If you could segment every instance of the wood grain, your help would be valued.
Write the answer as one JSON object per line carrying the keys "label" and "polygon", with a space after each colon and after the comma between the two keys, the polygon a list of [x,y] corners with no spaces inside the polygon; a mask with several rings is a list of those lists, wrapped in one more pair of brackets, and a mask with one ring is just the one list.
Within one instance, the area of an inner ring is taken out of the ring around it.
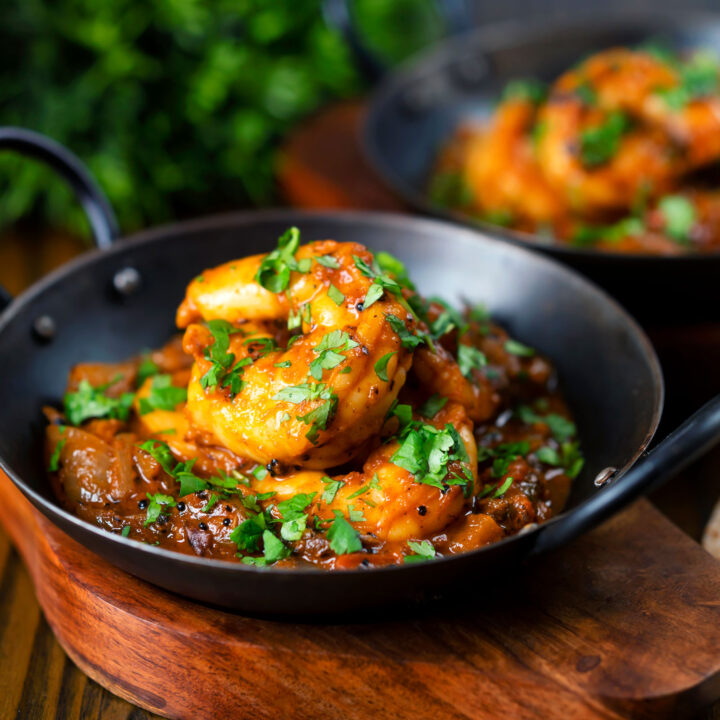
{"label": "wood grain", "polygon": [[[449,606],[423,617],[333,626],[297,625],[246,618],[193,604],[120,572],[69,539],[31,508],[6,478],[0,478],[0,518],[21,550],[49,624],[68,653],[88,675],[122,697],[169,718],[228,717],[278,718],[298,716],[318,719],[382,717],[428,719],[584,717],[604,719],[682,717],[720,694],[720,566],[643,500],[573,546],[532,565],[511,578],[473,580],[487,584],[486,598],[470,607]],[[26,682],[7,681],[16,707],[28,687],[28,646],[49,643],[38,631],[38,608],[20,609],[31,590],[28,580],[10,580],[14,587],[2,596],[24,618],[13,641],[24,648],[17,665]],[[80,717],[123,717],[122,705],[113,716],[106,700],[88,685],[70,695],[65,705],[75,710],[81,693]],[[55,667],[44,686],[49,694],[66,685]],[[13,579],[21,567],[6,550],[9,562],[18,568],[3,575]]]}

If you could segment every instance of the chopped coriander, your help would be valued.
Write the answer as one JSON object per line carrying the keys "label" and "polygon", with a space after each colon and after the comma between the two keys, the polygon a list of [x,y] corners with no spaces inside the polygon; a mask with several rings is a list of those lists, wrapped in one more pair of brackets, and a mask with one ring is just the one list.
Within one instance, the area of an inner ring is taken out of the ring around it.
{"label": "chopped coriander", "polygon": [[575,94],[586,107],[594,107],[597,103],[597,94],[595,90],[589,82],[586,79],[575,88]]}
{"label": "chopped coriander", "polygon": [[346,366],[339,371],[340,374],[348,374],[352,372],[352,368],[350,366]]}
{"label": "chopped coriander", "polygon": [[348,504],[347,507],[349,520],[352,522],[362,522],[366,520],[362,510],[355,510],[353,504]]}
{"label": "chopped coriander", "polygon": [[322,476],[321,481],[325,484],[325,488],[321,496],[322,501],[327,504],[331,504],[334,500],[340,487],[345,483],[339,480],[334,480],[327,476]]}
{"label": "chopped coriander", "polygon": [[243,343],[244,345],[249,346],[257,353],[259,359],[278,349],[278,345],[272,337],[259,336],[257,337],[253,337],[246,339]]}
{"label": "chopped coriander", "polygon": [[[431,485],[443,490],[446,485],[464,485],[466,494],[471,490],[472,478],[469,467],[470,463],[465,446],[456,429],[449,423],[441,430],[431,425],[417,422],[412,422],[399,433],[401,444],[397,451],[390,458],[391,462],[408,471],[413,475],[416,482]],[[449,466],[451,462],[459,462],[463,467],[463,475],[450,475]]]}
{"label": "chopped coriander", "polygon": [[316,444],[320,430],[325,430],[328,424],[334,415],[337,408],[338,397],[334,393],[319,406],[304,415],[300,415],[296,418],[305,424],[311,425],[305,436],[311,443]]}
{"label": "chopped coriander", "polygon": [[282,368],[286,368],[291,366],[292,365],[291,361],[287,360],[286,361],[282,361],[280,362],[274,363],[274,367]]}
{"label": "chopped coriander", "polygon": [[408,275],[407,270],[403,262],[388,252],[386,251],[378,251],[375,255],[375,259],[381,271],[392,276],[400,285],[414,291],[415,287]]}
{"label": "chopped coriander", "polygon": [[380,380],[384,382],[388,382],[387,368],[390,358],[397,353],[393,351],[386,354],[379,359],[375,364],[374,369],[377,376]]}
{"label": "chopped coriander", "polygon": [[331,283],[328,289],[328,296],[336,305],[341,306],[345,299],[345,296],[335,285]]}
{"label": "chopped coriander", "polygon": [[410,540],[407,544],[414,553],[405,556],[403,562],[406,563],[424,562],[435,557],[436,553],[434,546],[427,539],[420,542]]}
{"label": "chopped coriander", "polygon": [[232,373],[236,376],[242,372],[241,368],[252,361],[248,357],[239,363],[237,368],[232,368],[236,356],[229,352],[230,335],[243,332],[240,328],[235,328],[232,324],[224,320],[215,319],[207,322],[207,326],[213,338],[213,344],[205,348],[204,353],[206,359],[211,361],[211,367],[201,378],[200,383],[204,390],[219,384],[225,385]]}
{"label": "chopped coriander", "polygon": [[155,410],[163,410],[172,411],[180,404],[186,402],[187,398],[187,392],[186,388],[174,386],[171,381],[171,375],[167,374],[158,374],[153,377],[151,385],[150,392],[147,397],[140,398],[139,403],[139,410],[141,415],[144,415]]}
{"label": "chopped coriander", "polygon": [[280,236],[277,248],[270,253],[263,259],[255,276],[256,282],[269,291],[275,293],[283,292],[289,285],[291,270],[299,271],[303,268],[298,266],[294,256],[299,246],[300,234],[298,227],[291,227]]}
{"label": "chopped coriander", "polygon": [[147,526],[156,521],[163,514],[165,509],[168,508],[175,507],[176,503],[174,499],[170,496],[159,493],[154,495],[147,493],[146,497],[150,501],[147,508],[147,516],[144,525]]}
{"label": "chopped coriander", "polygon": [[208,501],[202,509],[202,512],[208,513],[216,504],[219,500],[219,495],[215,493],[212,493]]}
{"label": "chopped coriander", "polygon": [[131,530],[131,526],[130,525],[126,525],[122,528],[121,533],[120,533],[122,537],[127,538],[129,535]]}
{"label": "chopped coriander", "polygon": [[537,104],[543,102],[547,94],[547,89],[546,84],[539,80],[534,78],[526,79],[515,79],[508,82],[503,91],[501,98],[503,102],[512,101],[525,101]]}
{"label": "chopped coriander", "polygon": [[[302,328],[303,323],[310,325],[312,321],[311,310],[311,306],[309,302],[300,306],[297,311],[290,310],[288,317],[287,326],[288,330],[292,330]],[[288,348],[294,340],[292,337],[288,343]]]}
{"label": "chopped coriander", "polygon": [[[392,277],[382,269],[375,258],[373,258],[371,268],[360,256],[354,255],[353,257],[356,267],[367,277],[371,278],[373,282],[368,291],[368,295],[372,293],[371,302],[368,302],[367,295],[363,307],[367,307],[380,298],[381,294],[380,290],[385,290],[395,295],[399,303],[408,311],[412,313],[412,309],[402,294],[402,286],[408,287],[412,286],[405,272],[397,279]],[[396,264],[400,262],[393,258]],[[378,285],[379,289],[373,290]],[[387,256],[385,260],[387,263]]]}
{"label": "chopped coriander", "polygon": [[281,502],[277,504],[277,510],[281,515],[283,522],[280,532],[282,538],[287,541],[296,541],[300,539],[306,527],[307,519],[306,509],[312,502],[317,493],[309,493],[311,494],[300,493],[287,500]]}
{"label": "chopped coriander", "polygon": [[667,235],[680,244],[685,244],[689,242],[691,230],[697,221],[697,212],[689,199],[681,195],[668,195],[660,199],[658,207],[664,222],[664,230]]}
{"label": "chopped coriander", "polygon": [[136,379],[136,383],[137,387],[142,386],[147,378],[157,374],[161,371],[160,370],[156,363],[146,354],[141,361],[138,367]]}
{"label": "chopped coriander", "polygon": [[535,355],[535,351],[534,349],[515,340],[509,338],[504,345],[504,349],[510,354],[521,357],[531,357]]}
{"label": "chopped coriander", "polygon": [[384,293],[384,287],[380,284],[374,281],[369,288],[363,301],[363,309],[365,310],[372,306],[377,301],[381,298]]}
{"label": "chopped coriander", "polygon": [[400,429],[402,429],[410,423],[413,415],[412,406],[407,404],[400,404],[395,401],[388,414],[388,415],[397,417],[399,421]]}
{"label": "chopped coriander", "polygon": [[259,551],[260,541],[267,527],[267,522],[264,514],[258,514],[248,518],[234,529],[230,535],[230,540],[236,544],[240,550],[251,552]]}
{"label": "chopped coriander", "polygon": [[575,479],[579,474],[584,464],[584,458],[579,448],[579,443],[570,441],[561,443],[559,451],[553,448],[546,446],[539,449],[536,454],[538,459],[542,462],[557,467],[561,467],[565,470],[565,474],[571,479]]}
{"label": "chopped coriander", "polygon": [[175,459],[167,443],[151,439],[141,443],[138,447],[151,455],[167,474],[172,475],[176,464]]}
{"label": "chopped coriander", "polygon": [[195,460],[194,458],[183,463],[178,463],[174,469],[172,474],[180,484],[180,488],[179,493],[181,497],[201,491],[209,487],[208,482],[195,475],[192,471]]}
{"label": "chopped coriander", "polygon": [[629,120],[625,114],[616,111],[609,113],[603,124],[587,128],[580,133],[580,152],[582,163],[589,168],[597,167],[605,164],[611,160],[617,152],[622,137],[629,127]]}
{"label": "chopped coriander", "polygon": [[263,543],[263,550],[264,558],[267,563],[273,563],[285,558],[290,554],[290,549],[278,538],[269,530],[265,530],[262,535]]}
{"label": "chopped coriander", "polygon": [[448,401],[448,398],[434,393],[423,405],[418,411],[420,415],[432,419],[445,406]]}
{"label": "chopped coriander", "polygon": [[324,335],[321,341],[312,351],[319,356],[310,363],[310,373],[315,380],[322,380],[323,370],[335,368],[346,359],[341,353],[358,346],[358,343],[349,336],[347,332],[339,330],[335,330]]}
{"label": "chopped coriander", "polygon": [[340,266],[338,262],[333,256],[328,254],[329,255],[325,255],[317,256],[314,259],[321,265],[328,268],[335,269],[339,269]]}
{"label": "chopped coriander", "polygon": [[482,462],[488,459],[493,459],[492,471],[493,477],[501,477],[507,473],[510,463],[519,457],[525,457],[529,451],[529,443],[526,441],[499,444],[494,448],[483,446],[478,447],[478,461]]}
{"label": "chopped coriander", "polygon": [[269,473],[267,469],[263,465],[258,465],[253,469],[252,473],[255,478],[259,481],[261,481],[266,478]]}
{"label": "chopped coriander", "polygon": [[91,418],[110,418],[124,421],[128,419],[134,397],[133,393],[124,393],[117,398],[108,396],[103,393],[113,382],[94,388],[87,380],[83,379],[79,383],[76,391],[67,393],[64,398],[64,410],[69,423],[76,426]]}
{"label": "chopped coriander", "polygon": [[547,424],[555,439],[559,442],[563,442],[576,435],[576,427],[574,423],[563,416],[553,413],[545,415],[539,415],[527,406],[518,406],[515,411],[516,414],[522,422],[529,424],[540,422]]}
{"label": "chopped coriander", "polygon": [[510,487],[514,481],[512,477],[508,477],[491,495],[492,498],[498,498],[503,496],[507,491]]}
{"label": "chopped coriander", "polygon": [[484,353],[475,347],[470,345],[462,344],[458,344],[458,363],[461,373],[466,377],[471,379],[473,370],[477,370],[481,369],[487,365],[487,359]]}
{"label": "chopped coriander", "polygon": [[407,348],[412,349],[426,342],[430,345],[430,338],[423,332],[411,333],[407,328],[404,321],[395,315],[390,313],[386,313],[385,318],[391,326],[394,332],[398,334],[402,345]]}
{"label": "chopped coriander", "polygon": [[473,200],[473,193],[465,178],[464,173],[454,170],[435,173],[431,179],[428,194],[430,200],[433,205],[443,208],[461,208],[469,205]]}
{"label": "chopped coriander", "polygon": [[279,419],[279,424],[283,424],[289,421],[291,418],[290,414],[286,412],[283,412]]}
{"label": "chopped coriander", "polygon": [[247,509],[260,514],[263,510],[259,503],[270,499],[275,496],[273,491],[263,493],[252,493],[241,497],[240,499],[244,507]]}
{"label": "chopped coriander", "polygon": [[67,441],[67,438],[63,438],[58,441],[49,460],[48,469],[49,472],[57,472],[59,469],[59,460],[61,452]]}
{"label": "chopped coriander", "polygon": [[362,551],[362,545],[359,534],[346,519],[340,510],[334,510],[333,513],[335,517],[327,532],[327,536],[330,541],[331,549],[338,555],[347,554]]}

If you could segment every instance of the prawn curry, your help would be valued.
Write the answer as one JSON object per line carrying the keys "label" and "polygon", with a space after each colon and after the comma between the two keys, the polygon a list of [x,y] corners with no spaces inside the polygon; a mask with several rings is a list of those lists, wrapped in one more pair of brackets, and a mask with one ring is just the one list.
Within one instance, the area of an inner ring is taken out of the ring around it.
{"label": "prawn curry", "polygon": [[191,282],[175,319],[184,333],[163,348],[117,364],[79,364],[70,371],[63,411],[48,407],[46,457],[53,488],[62,505],[85,520],[124,537],[186,553],[255,565],[304,566],[343,569],[415,562],[475,549],[547,520],[564,506],[571,482],[583,465],[574,424],[558,391],[556,375],[550,362],[491,322],[481,306],[456,310],[440,300],[419,295],[399,260],[358,244],[321,240],[300,247],[298,230],[292,227],[270,254],[243,258],[203,272]]}
{"label": "prawn curry", "polygon": [[549,88],[537,81],[511,81],[491,117],[479,124],[461,127],[440,154],[429,188],[431,202],[482,221],[533,234],[539,241],[616,252],[669,255],[720,250],[720,198],[717,169],[720,158],[720,62],[712,52],[699,50],[682,56],[659,46],[613,48],[593,55],[557,79]]}

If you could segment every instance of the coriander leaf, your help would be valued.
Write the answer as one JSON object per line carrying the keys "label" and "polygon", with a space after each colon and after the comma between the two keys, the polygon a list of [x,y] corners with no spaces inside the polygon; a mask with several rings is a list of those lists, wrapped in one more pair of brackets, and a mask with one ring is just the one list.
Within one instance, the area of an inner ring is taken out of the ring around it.
{"label": "coriander leaf", "polygon": [[108,385],[96,388],[84,379],[79,382],[77,391],[68,393],[64,396],[64,410],[69,423],[76,426],[91,418],[110,418],[124,421],[128,419],[134,397],[133,393],[124,393],[118,398],[106,396],[103,391]]}
{"label": "coriander leaf", "polygon": [[420,415],[429,418],[434,418],[441,409],[445,406],[449,399],[438,394],[433,394],[418,411]]}
{"label": "coriander leaf", "polygon": [[334,510],[333,513],[335,517],[327,532],[327,536],[330,541],[330,547],[336,554],[341,555],[362,551],[362,545],[359,534],[345,518],[339,510]]}
{"label": "coriander leaf", "polygon": [[689,242],[691,230],[697,221],[697,212],[689,199],[680,195],[669,195],[662,198],[658,204],[658,208],[663,218],[665,233],[678,243],[685,244]]}
{"label": "coriander leaf", "polygon": [[176,463],[175,458],[166,442],[154,440],[148,440],[137,446],[152,456],[161,466],[166,473],[172,476]]}
{"label": "coriander leaf", "polygon": [[260,464],[253,469],[252,474],[258,481],[262,481],[268,474],[268,469]]}
{"label": "coriander leaf", "polygon": [[532,348],[517,341],[509,338],[504,345],[504,349],[509,353],[521,357],[531,357],[535,355],[535,350]]}
{"label": "coriander leaf", "polygon": [[217,503],[219,501],[219,497],[216,493],[212,493],[206,505],[202,508],[202,512],[208,513]]}
{"label": "coriander leaf", "polygon": [[502,484],[502,485],[493,492],[491,496],[493,498],[498,498],[503,496],[507,491],[513,483],[513,477],[508,477]]}
{"label": "coriander leaf", "polygon": [[175,499],[170,496],[159,493],[154,495],[147,493],[146,497],[150,501],[147,508],[147,516],[144,525],[147,526],[156,521],[163,513],[165,508],[170,508],[176,505]]}
{"label": "coriander leaf", "polygon": [[328,297],[338,306],[342,305],[343,301],[345,300],[345,296],[335,285],[331,283],[328,289]]}
{"label": "coriander leaf", "polygon": [[340,266],[337,260],[331,255],[321,255],[314,258],[319,264],[325,267],[333,269],[339,269]]}
{"label": "coriander leaf", "polygon": [[289,284],[291,270],[299,270],[298,265],[293,256],[299,247],[300,233],[298,227],[291,227],[280,236],[277,248],[267,255],[262,261],[255,276],[255,281],[269,291],[277,294],[286,290]]}
{"label": "coriander leaf", "polygon": [[428,336],[424,333],[420,332],[414,334],[409,331],[402,319],[391,313],[387,313],[385,317],[395,333],[399,336],[402,346],[408,348],[413,349],[418,346],[429,340]]}
{"label": "coriander leaf", "polygon": [[48,472],[57,472],[59,469],[59,460],[61,452],[67,441],[67,438],[63,438],[58,441],[49,460],[48,469],[47,467]]}
{"label": "coriander leaf", "polygon": [[325,476],[320,479],[325,484],[325,488],[321,496],[321,499],[324,503],[331,504],[334,500],[338,491],[345,482],[338,480],[334,480],[327,476]]}
{"label": "coriander leaf", "polygon": [[121,536],[125,538],[129,536],[131,529],[131,525],[127,525],[122,528],[121,532]]}
{"label": "coriander leaf", "polygon": [[515,79],[508,82],[503,91],[501,98],[502,102],[513,101],[525,101],[537,104],[543,102],[547,94],[547,88],[546,84],[539,80],[532,78],[527,79]]}
{"label": "coriander leaf", "polygon": [[396,354],[396,351],[393,351],[381,357],[375,364],[374,369],[377,376],[380,380],[384,382],[388,382],[387,367],[389,361],[392,356]]}
{"label": "coriander leaf", "polygon": [[334,416],[338,403],[337,395],[332,394],[329,399],[325,400],[322,404],[304,415],[300,415],[296,418],[305,424],[312,425],[306,434],[307,439],[315,445],[320,430],[325,430],[332,417]]}
{"label": "coriander leaf", "polygon": [[187,392],[186,388],[173,386],[171,380],[170,374],[158,374],[153,377],[151,385],[150,392],[147,397],[140,398],[139,405],[140,414],[143,415],[155,410],[162,410],[173,411],[180,404],[186,402],[187,398]]}
{"label": "coriander leaf", "polygon": [[138,387],[142,386],[147,378],[157,374],[160,372],[159,368],[153,360],[148,356],[144,356],[138,367],[136,381],[137,388]]}
{"label": "coriander leaf", "polygon": [[423,562],[428,560],[434,558],[436,554],[434,546],[427,539],[420,542],[412,541],[408,541],[408,545],[414,554],[406,555],[403,561],[405,563]]}
{"label": "coriander leaf", "polygon": [[262,535],[263,541],[263,548],[264,559],[269,563],[273,563],[281,559],[288,557],[290,553],[290,549],[278,538],[269,530],[265,530]]}
{"label": "coriander leaf", "polygon": [[367,309],[372,306],[375,302],[381,298],[384,293],[384,287],[375,281],[369,288],[363,301],[363,309]]}
{"label": "coriander leaf", "polygon": [[622,137],[629,127],[629,121],[626,115],[617,111],[610,112],[605,121],[600,125],[587,128],[580,133],[580,153],[582,162],[586,168],[594,168],[608,163],[617,153]]}
{"label": "coriander leaf", "polygon": [[263,514],[259,514],[248,518],[242,523],[236,527],[230,535],[230,540],[236,544],[240,550],[251,552],[255,552],[259,550],[261,537],[267,528],[267,525]]}
{"label": "coriander leaf", "polygon": [[290,499],[279,502],[276,507],[283,520],[288,521],[303,516],[308,505],[310,505],[317,493],[313,492],[308,494],[304,493],[300,493],[295,495]]}
{"label": "coriander leaf", "polygon": [[405,265],[397,258],[388,252],[384,251],[378,251],[375,255],[375,259],[380,269],[383,273],[391,275],[400,285],[411,290],[415,290],[415,286],[409,278]]}
{"label": "coriander leaf", "polygon": [[192,471],[195,459],[183,463],[179,463],[174,469],[173,474],[176,480],[180,482],[180,488],[179,492],[181,497],[209,488],[208,482],[196,476]]}
{"label": "coriander leaf", "polygon": [[527,424],[533,424],[538,422],[547,424],[556,440],[560,442],[566,441],[575,435],[577,431],[574,423],[560,415],[553,413],[545,415],[540,415],[536,413],[528,406],[519,406],[515,409],[515,413],[520,420]]}
{"label": "coriander leaf", "polygon": [[475,347],[470,345],[462,344],[458,344],[458,365],[461,372],[465,377],[471,379],[473,370],[479,370],[487,365],[487,359],[484,353]]}

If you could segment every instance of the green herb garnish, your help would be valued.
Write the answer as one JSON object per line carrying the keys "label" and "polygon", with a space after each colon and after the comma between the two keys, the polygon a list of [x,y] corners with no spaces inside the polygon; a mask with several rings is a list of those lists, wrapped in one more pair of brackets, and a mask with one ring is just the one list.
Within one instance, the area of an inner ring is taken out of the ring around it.
{"label": "green herb garnish", "polygon": [[392,356],[396,354],[396,351],[393,351],[386,354],[379,359],[375,364],[374,369],[377,376],[381,381],[386,382],[388,381],[387,368],[388,363]]}

